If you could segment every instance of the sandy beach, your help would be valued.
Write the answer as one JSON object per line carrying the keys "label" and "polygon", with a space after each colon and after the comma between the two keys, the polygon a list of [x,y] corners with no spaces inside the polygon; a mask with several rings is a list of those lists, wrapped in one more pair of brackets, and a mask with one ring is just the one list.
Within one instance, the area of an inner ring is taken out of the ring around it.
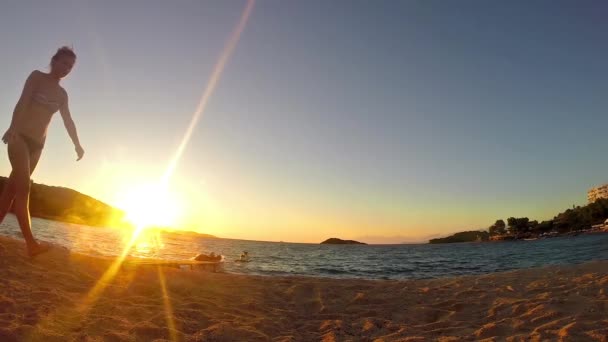
{"label": "sandy beach", "polygon": [[404,281],[342,280],[302,277],[265,277],[203,272],[152,266],[125,266],[112,268],[113,260],[80,255],[58,248],[33,260],[25,257],[23,241],[0,237],[0,341],[327,341],[458,341],[462,340],[489,341],[608,341],[608,262],[593,262],[575,266],[550,267],[467,277]]}

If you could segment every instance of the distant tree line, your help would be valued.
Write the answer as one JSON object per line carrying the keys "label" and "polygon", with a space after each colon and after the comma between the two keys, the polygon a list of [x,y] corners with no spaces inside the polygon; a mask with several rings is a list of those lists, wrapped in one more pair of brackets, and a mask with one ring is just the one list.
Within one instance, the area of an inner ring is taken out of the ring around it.
{"label": "distant tree line", "polygon": [[527,217],[509,217],[506,223],[503,219],[496,220],[496,222],[485,230],[475,230],[460,232],[444,238],[432,239],[428,243],[443,243],[460,242],[485,241],[489,239],[489,237],[499,235],[507,235],[518,237],[535,236],[544,233],[552,231],[559,233],[565,233],[587,229],[594,225],[603,223],[608,217],[608,199],[599,199],[584,206],[577,206],[560,213],[551,220],[543,221],[539,223],[537,220],[531,220]]}

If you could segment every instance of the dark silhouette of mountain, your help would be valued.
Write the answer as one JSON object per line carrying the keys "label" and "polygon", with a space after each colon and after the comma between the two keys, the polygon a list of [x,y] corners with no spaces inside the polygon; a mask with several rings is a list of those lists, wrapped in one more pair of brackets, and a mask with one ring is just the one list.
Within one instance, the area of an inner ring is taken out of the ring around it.
{"label": "dark silhouette of mountain", "polygon": [[452,243],[469,242],[484,241],[488,241],[489,237],[488,232],[484,231],[466,231],[464,232],[459,232],[447,237],[441,238],[432,239],[428,242],[432,244],[443,243]]}
{"label": "dark silhouette of mountain", "polygon": [[324,241],[320,243],[323,244],[357,244],[366,245],[366,243],[364,243],[352,240],[343,240],[336,238],[330,238]]}
{"label": "dark silhouette of mountain", "polygon": [[[99,227],[104,226],[115,226],[122,221],[125,213],[120,210],[89,196],[68,188],[32,183],[30,197],[30,210],[32,217],[36,217],[58,221]],[[6,177],[0,177],[0,191],[3,189],[7,179]]]}
{"label": "dark silhouette of mountain", "polygon": [[182,230],[176,229],[169,227],[152,227],[148,229],[151,229],[156,230],[161,233],[164,234],[170,234],[176,236],[180,236],[193,237],[213,239],[218,239],[218,237],[210,234],[199,233],[199,232],[188,230]]}
{"label": "dark silhouette of mountain", "polygon": [[[130,225],[124,221],[125,213],[121,210],[107,204],[94,198],[69,188],[45,185],[32,182],[30,197],[30,212],[32,217],[42,218],[57,221],[99,227],[126,227]],[[190,231],[185,231],[174,229],[170,227],[150,227],[163,233],[183,236],[207,238],[217,238],[216,236]],[[0,177],[0,191],[2,191],[7,180],[7,177]]]}

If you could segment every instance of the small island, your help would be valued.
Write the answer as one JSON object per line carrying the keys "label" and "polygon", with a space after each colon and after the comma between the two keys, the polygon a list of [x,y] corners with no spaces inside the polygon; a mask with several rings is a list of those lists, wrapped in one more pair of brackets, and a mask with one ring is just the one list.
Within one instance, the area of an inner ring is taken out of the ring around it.
{"label": "small island", "polygon": [[344,240],[336,238],[330,238],[324,241],[320,243],[323,244],[338,244],[342,245],[347,244],[352,245],[350,244],[359,245],[366,245],[366,243],[364,243],[352,240]]}

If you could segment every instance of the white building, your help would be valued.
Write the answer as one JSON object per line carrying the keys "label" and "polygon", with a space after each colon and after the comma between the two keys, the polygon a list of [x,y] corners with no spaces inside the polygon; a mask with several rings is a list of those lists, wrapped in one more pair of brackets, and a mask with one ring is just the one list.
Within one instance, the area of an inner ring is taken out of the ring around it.
{"label": "white building", "polygon": [[603,185],[593,188],[588,191],[588,202],[591,203],[595,202],[597,199],[604,198],[608,198],[608,184],[603,184]]}

